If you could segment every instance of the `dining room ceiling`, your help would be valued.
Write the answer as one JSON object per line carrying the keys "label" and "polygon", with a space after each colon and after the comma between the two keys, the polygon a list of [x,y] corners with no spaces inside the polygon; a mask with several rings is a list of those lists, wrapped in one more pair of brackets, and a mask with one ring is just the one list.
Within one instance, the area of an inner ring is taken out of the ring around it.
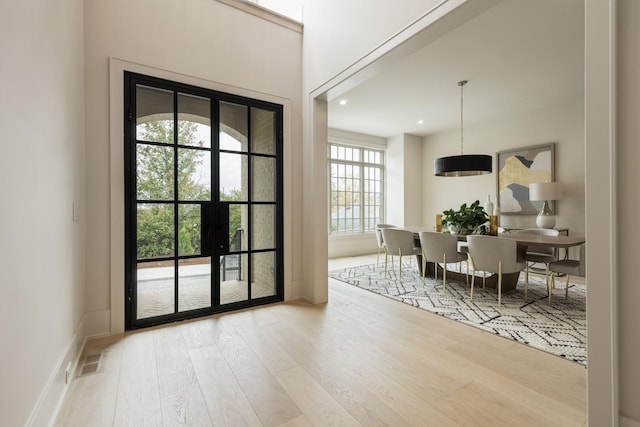
{"label": "dining room ceiling", "polygon": [[355,87],[328,100],[328,124],[330,128],[387,138],[405,133],[422,136],[460,128],[460,80],[470,81],[464,88],[464,126],[479,122],[492,121],[582,99],[584,94],[584,0],[504,0],[455,28],[411,54],[386,67]]}

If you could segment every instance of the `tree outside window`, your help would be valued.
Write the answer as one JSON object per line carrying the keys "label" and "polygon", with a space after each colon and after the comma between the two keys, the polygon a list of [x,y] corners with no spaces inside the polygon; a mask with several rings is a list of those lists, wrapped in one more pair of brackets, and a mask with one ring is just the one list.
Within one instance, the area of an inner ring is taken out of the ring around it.
{"label": "tree outside window", "polygon": [[329,149],[329,173],[330,177],[329,188],[329,203],[330,207],[329,218],[329,234],[369,232],[374,231],[377,223],[383,222],[383,178],[384,174],[383,151],[331,143]]}

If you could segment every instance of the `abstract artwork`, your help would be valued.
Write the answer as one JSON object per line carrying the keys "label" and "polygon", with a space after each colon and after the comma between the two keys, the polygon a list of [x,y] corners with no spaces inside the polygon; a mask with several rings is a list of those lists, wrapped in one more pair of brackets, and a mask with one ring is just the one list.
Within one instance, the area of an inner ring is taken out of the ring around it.
{"label": "abstract artwork", "polygon": [[[555,143],[548,144],[526,147],[518,149],[498,152],[496,157],[498,162],[497,185],[498,203],[502,214],[536,215],[544,202],[533,202],[529,200],[529,185],[533,183],[554,181],[554,159]],[[553,202],[550,201],[551,209],[554,210]]]}

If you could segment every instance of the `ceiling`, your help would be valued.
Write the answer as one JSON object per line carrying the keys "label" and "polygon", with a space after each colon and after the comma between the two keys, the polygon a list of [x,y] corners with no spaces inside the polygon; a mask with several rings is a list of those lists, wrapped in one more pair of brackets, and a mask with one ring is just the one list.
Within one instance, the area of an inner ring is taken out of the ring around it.
{"label": "ceiling", "polygon": [[328,109],[328,123],[331,128],[387,138],[405,133],[424,136],[460,127],[460,80],[470,81],[464,88],[464,126],[506,117],[581,99],[584,93],[584,0],[504,0],[426,45],[414,53],[397,61],[357,86],[329,100]]}

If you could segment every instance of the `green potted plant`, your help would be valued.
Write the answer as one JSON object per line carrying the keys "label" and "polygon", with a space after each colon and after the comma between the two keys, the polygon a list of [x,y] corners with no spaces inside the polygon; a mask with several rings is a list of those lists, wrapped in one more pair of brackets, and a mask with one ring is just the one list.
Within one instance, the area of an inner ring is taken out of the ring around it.
{"label": "green potted plant", "polygon": [[489,220],[489,216],[485,211],[483,206],[481,206],[478,199],[469,206],[465,203],[461,205],[459,210],[455,210],[451,209],[443,211],[442,223],[444,231],[453,234],[488,234],[488,228],[487,223]]}

